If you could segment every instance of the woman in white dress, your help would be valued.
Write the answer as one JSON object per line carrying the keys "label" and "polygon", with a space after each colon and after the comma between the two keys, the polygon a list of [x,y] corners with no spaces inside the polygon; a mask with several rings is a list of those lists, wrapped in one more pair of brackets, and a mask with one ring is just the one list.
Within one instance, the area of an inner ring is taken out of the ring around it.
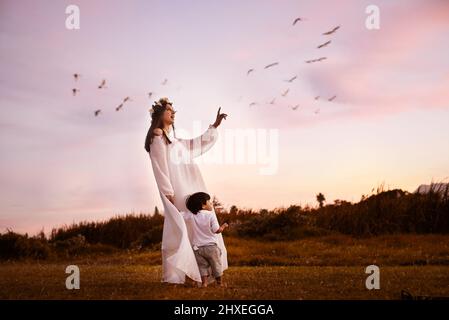
{"label": "woman in white dress", "polygon": [[[187,276],[197,282],[202,282],[199,270],[189,238],[188,228],[180,212],[187,211],[185,203],[187,196],[193,193],[202,191],[208,193],[198,167],[193,158],[199,156],[211,148],[217,140],[218,136],[217,128],[227,116],[218,110],[216,120],[202,135],[192,139],[180,139],[175,136],[174,127],[175,112],[170,101],[166,98],[162,98],[150,109],[152,121],[146,137],[145,150],[149,153],[153,170],[164,208],[164,223],[161,249],[162,253],[162,282],[175,283],[185,283]],[[224,270],[228,268],[227,254],[222,235],[218,234],[218,245],[222,252],[222,265]]]}

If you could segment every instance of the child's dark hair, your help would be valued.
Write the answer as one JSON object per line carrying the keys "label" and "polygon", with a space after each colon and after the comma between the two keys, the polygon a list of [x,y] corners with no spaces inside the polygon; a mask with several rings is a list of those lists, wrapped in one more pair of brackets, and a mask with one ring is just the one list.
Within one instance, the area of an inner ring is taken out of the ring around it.
{"label": "child's dark hair", "polygon": [[193,214],[197,214],[202,208],[203,207],[201,206],[206,204],[207,200],[210,200],[210,195],[204,192],[198,192],[189,196],[186,201],[186,206]]}

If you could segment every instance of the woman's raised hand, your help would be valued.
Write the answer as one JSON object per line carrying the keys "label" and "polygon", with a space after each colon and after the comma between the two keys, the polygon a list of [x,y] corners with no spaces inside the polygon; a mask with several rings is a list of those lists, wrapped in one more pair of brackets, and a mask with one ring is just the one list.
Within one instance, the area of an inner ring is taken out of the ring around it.
{"label": "woman's raised hand", "polygon": [[227,115],[228,114],[222,113],[220,113],[221,108],[220,106],[217,112],[217,116],[214,124],[212,125],[216,128],[220,125],[223,119],[226,119]]}

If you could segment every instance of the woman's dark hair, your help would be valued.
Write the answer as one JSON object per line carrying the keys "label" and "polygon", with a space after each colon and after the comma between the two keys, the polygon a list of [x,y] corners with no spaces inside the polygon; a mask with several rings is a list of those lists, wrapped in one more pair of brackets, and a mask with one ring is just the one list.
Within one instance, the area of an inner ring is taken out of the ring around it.
{"label": "woman's dark hair", "polygon": [[204,192],[198,192],[189,196],[186,201],[186,206],[193,214],[197,214],[202,208],[203,207],[201,206],[206,204],[207,200],[210,200],[210,195]]}
{"label": "woman's dark hair", "polygon": [[[146,136],[145,143],[145,150],[150,153],[150,146],[153,141],[155,135],[154,131],[156,128],[163,129],[163,122],[162,118],[168,104],[173,105],[166,99],[162,98],[157,102],[155,102],[152,107],[154,111],[151,116],[151,124]],[[171,141],[166,134],[164,130],[162,130],[164,139],[167,144],[171,144]],[[176,129],[172,123],[173,130]]]}

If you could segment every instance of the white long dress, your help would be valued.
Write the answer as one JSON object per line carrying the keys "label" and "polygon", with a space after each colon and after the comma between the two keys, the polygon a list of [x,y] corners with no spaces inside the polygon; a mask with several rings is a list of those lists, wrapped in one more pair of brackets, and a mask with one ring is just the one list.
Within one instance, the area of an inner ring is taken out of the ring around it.
{"label": "white long dress", "polygon": [[[167,145],[163,136],[155,136],[150,147],[150,157],[155,177],[164,208],[164,223],[161,249],[162,253],[162,267],[163,271],[162,282],[177,283],[185,283],[185,275],[198,282],[202,282],[199,270],[190,241],[191,235],[181,213],[187,210],[185,202],[188,195],[197,192],[208,192],[198,167],[193,158],[197,157],[210,149],[216,142],[218,138],[218,129],[210,125],[204,134],[192,139],[177,139],[170,133],[169,137],[172,143]],[[227,253],[221,233],[217,235],[219,246],[222,252],[222,262],[223,270],[228,269]],[[174,206],[168,199],[165,195],[174,195]],[[209,278],[208,282],[214,279]]]}

